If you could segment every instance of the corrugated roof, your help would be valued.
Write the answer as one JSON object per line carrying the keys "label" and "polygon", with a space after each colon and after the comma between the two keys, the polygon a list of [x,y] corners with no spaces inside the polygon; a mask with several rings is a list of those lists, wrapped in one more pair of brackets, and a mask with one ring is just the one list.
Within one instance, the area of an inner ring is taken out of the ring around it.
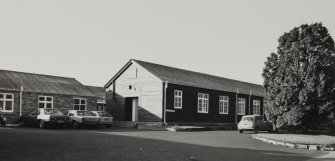
{"label": "corrugated roof", "polygon": [[90,86],[86,85],[87,88],[96,95],[100,98],[105,98],[106,94],[106,91],[104,87]]}
{"label": "corrugated roof", "polygon": [[83,85],[74,78],[70,78],[54,76],[38,74],[19,72],[14,71],[0,70],[0,89],[19,90],[21,89],[21,86],[23,86],[25,92],[26,91],[45,93],[59,94],[79,96],[98,97],[89,90]]}
{"label": "corrugated roof", "polygon": [[237,93],[236,92],[238,88],[239,93],[250,94],[250,90],[252,93],[252,95],[263,96],[265,95],[265,91],[263,89],[262,85],[259,85],[240,81],[211,75],[180,69],[162,65],[146,62],[138,60],[132,60],[134,61],[143,67],[163,81],[167,81],[169,83],[183,85],[203,88],[208,89],[212,89],[221,91],[225,91]]}

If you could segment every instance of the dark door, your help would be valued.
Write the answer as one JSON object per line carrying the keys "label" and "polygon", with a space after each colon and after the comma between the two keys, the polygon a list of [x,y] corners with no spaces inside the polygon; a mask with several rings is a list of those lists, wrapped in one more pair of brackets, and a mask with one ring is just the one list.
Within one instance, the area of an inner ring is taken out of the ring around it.
{"label": "dark door", "polygon": [[132,121],[132,102],[133,98],[125,98],[125,121]]}

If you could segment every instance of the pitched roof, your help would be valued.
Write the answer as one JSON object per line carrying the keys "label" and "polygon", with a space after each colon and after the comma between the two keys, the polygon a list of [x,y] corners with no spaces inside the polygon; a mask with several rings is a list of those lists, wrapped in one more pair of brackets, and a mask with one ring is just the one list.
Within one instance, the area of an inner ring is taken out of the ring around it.
{"label": "pitched roof", "polygon": [[100,98],[105,98],[106,94],[106,91],[104,87],[90,86],[86,85],[87,88],[96,95]]}
{"label": "pitched roof", "polygon": [[265,93],[262,86],[260,85],[234,80],[202,73],[185,70],[153,63],[137,60],[132,59],[128,62],[126,66],[121,69],[112,79],[112,80],[107,83],[105,87],[109,87],[113,80],[114,80],[125,70],[126,70],[129,65],[134,61],[157,77],[164,82],[166,81],[169,83],[182,85],[202,88],[215,90],[232,92],[236,93],[238,88],[239,93],[248,94],[252,93],[252,95],[260,96],[264,97]]}
{"label": "pitched roof", "polygon": [[14,71],[0,70],[0,89],[15,90],[19,91],[23,85],[24,91],[38,92],[43,93],[61,94],[68,95],[80,96],[97,97],[96,95],[89,90],[83,85],[74,78],[70,78],[55,76],[46,75],[29,73],[19,72]]}

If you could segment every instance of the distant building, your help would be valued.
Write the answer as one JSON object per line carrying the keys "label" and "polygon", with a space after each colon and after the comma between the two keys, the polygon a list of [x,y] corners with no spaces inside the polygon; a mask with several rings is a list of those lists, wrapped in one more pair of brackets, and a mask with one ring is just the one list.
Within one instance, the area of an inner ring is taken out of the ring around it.
{"label": "distant building", "polygon": [[74,78],[70,78],[46,75],[27,73],[12,71],[0,70],[0,112],[5,114],[8,118],[8,122],[16,122],[19,116],[28,112],[35,108],[54,108],[68,110],[66,109],[85,110],[95,110],[97,105],[97,96]]}
{"label": "distant building", "polygon": [[107,105],[106,110],[113,114],[115,120],[125,121],[154,122],[181,123],[221,123],[234,124],[240,120],[243,115],[254,114],[258,114],[263,115],[263,102],[264,92],[261,85],[254,84],[215,76],[161,65],[137,60],[131,60],[104,86],[108,89],[107,96]]}
{"label": "distant building", "polygon": [[88,89],[98,97],[97,101],[97,105],[96,110],[99,111],[105,111],[106,101],[106,91],[104,87],[90,86],[86,86]]}

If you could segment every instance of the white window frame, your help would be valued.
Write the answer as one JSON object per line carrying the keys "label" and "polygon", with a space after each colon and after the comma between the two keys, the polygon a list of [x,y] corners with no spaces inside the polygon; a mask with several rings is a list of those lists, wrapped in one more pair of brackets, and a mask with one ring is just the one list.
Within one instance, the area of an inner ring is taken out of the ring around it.
{"label": "white window frame", "polygon": [[[85,105],[85,107],[84,111],[88,110],[87,109],[87,99],[83,98],[74,98],[73,101],[73,109],[76,110],[81,110],[80,107],[83,105]],[[79,99],[79,103],[80,104],[75,104],[75,100],[78,99]],[[79,106],[79,109],[75,109],[75,107],[76,105],[80,105]],[[85,100],[85,104],[81,104],[82,99],[83,100]]]}
{"label": "white window frame", "polygon": [[219,114],[228,114],[229,112],[229,97],[227,96],[220,96],[219,99]]}
{"label": "white window frame", "polygon": [[253,100],[253,114],[256,114],[260,115],[260,100]]}
{"label": "white window frame", "polygon": [[[3,95],[3,98],[0,98],[0,101],[3,101],[3,108],[4,109],[0,110],[2,112],[14,112],[14,94],[12,93],[0,93],[1,94]],[[11,110],[6,110],[6,102],[12,102],[12,105]],[[11,95],[12,97],[11,99],[7,99],[6,97],[7,95]]]}
{"label": "white window frame", "polygon": [[245,100],[247,99],[243,98],[238,98],[237,107],[237,114],[240,115],[245,115]]}
{"label": "white window frame", "polygon": [[177,109],[182,109],[182,91],[180,90],[174,90],[174,108]]}
{"label": "white window frame", "polygon": [[198,105],[197,112],[200,113],[208,113],[209,109],[209,95],[207,94],[202,93],[198,93]]}
{"label": "white window frame", "polygon": [[[53,109],[53,96],[42,96],[42,95],[38,97],[38,104],[38,108],[40,108],[42,107],[39,107],[40,103],[41,103],[45,104],[43,105],[43,109]],[[46,108],[48,103],[51,103],[51,108]],[[44,97],[44,101],[40,101],[41,96],[42,97]],[[51,101],[47,101],[47,98],[51,98]]]}

